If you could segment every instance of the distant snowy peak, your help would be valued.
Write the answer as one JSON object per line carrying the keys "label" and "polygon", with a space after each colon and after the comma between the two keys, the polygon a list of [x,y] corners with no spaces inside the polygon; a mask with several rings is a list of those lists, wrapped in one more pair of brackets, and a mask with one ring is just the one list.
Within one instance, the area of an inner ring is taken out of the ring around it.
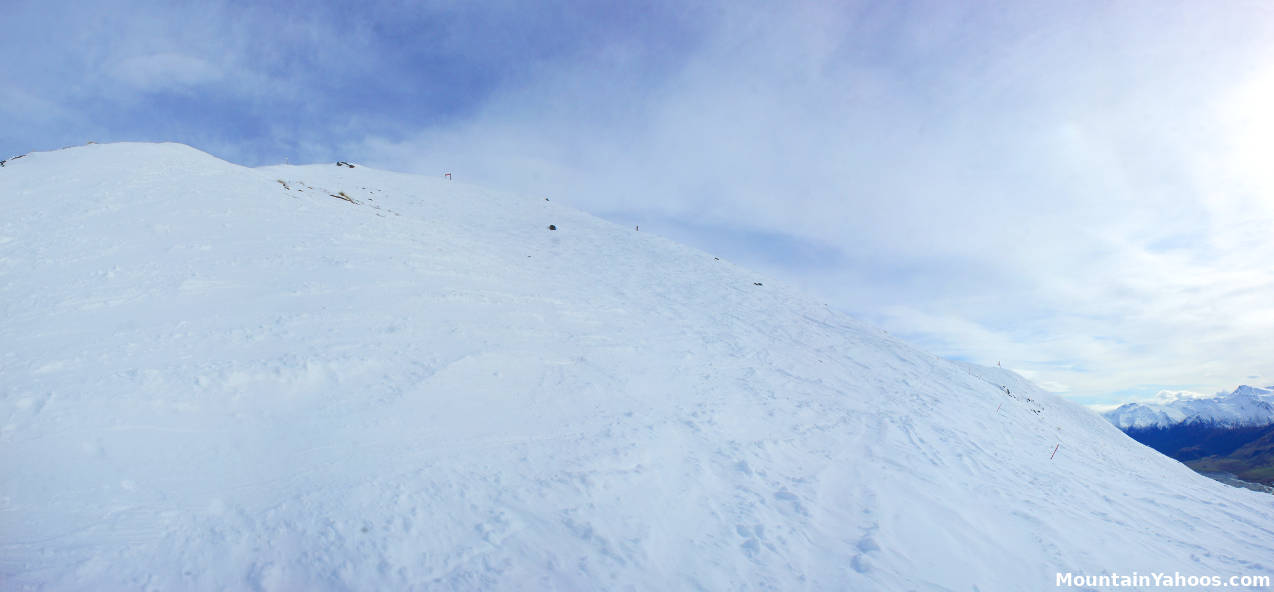
{"label": "distant snowy peak", "polygon": [[1262,388],[1243,385],[1231,393],[1222,393],[1206,398],[1180,398],[1164,403],[1128,403],[1103,414],[1110,421],[1121,429],[1156,427],[1167,427],[1184,423],[1197,423],[1242,426],[1258,426],[1274,424],[1274,386]]}
{"label": "distant snowy peak", "polygon": [[1247,396],[1274,402],[1274,385],[1262,388],[1258,387],[1253,387],[1245,385],[1240,385],[1230,396]]}

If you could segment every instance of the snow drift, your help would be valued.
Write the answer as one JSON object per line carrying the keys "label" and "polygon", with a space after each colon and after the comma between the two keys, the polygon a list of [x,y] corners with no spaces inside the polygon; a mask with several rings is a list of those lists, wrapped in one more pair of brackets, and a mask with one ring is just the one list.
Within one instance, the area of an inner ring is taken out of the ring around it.
{"label": "snow drift", "polygon": [[242,168],[181,145],[114,144],[32,154],[0,170],[0,584],[9,589],[731,589],[1018,590],[1052,588],[1057,572],[1268,576],[1274,569],[1274,497],[1220,485],[1132,441],[1096,414],[1043,392],[1009,371],[948,363],[753,273],[658,237],[610,224],[544,199],[492,193],[456,182],[342,166]]}

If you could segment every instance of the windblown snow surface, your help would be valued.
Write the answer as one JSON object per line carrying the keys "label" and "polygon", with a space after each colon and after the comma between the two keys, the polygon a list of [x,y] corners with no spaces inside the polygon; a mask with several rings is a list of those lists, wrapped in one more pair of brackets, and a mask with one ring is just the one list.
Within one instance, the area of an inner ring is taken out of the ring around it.
{"label": "windblown snow surface", "polygon": [[530,196],[503,195],[439,179],[328,165],[249,169],[176,144],[113,144],[31,154],[0,169],[0,582],[4,589],[99,590],[686,589],[1052,590],[1056,574],[1269,575],[1274,569],[1274,497],[1221,485],[1129,439],[1096,414],[1050,395],[1010,372],[953,363],[922,352],[766,278],[704,253]]}

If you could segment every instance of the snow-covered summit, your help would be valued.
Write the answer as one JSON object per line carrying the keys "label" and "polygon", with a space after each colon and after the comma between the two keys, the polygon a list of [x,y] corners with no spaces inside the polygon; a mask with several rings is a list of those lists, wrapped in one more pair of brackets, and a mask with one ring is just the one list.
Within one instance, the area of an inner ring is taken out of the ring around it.
{"label": "snow-covered summit", "polygon": [[949,362],[911,347],[758,274],[648,233],[620,227],[535,196],[504,195],[440,179],[329,165],[248,169],[179,145],[115,144],[31,154],[0,169],[0,580],[13,589],[658,589],[1028,590],[1054,587],[1057,572],[1267,575],[1274,571],[1274,505],[1268,496],[1217,484],[1131,440],[1096,414],[1042,391],[1011,372]]}
{"label": "snow-covered summit", "polygon": [[1170,427],[1182,423],[1212,424],[1220,426],[1261,426],[1274,424],[1274,387],[1261,388],[1244,385],[1229,393],[1220,392],[1210,397],[1191,397],[1175,396],[1161,402],[1128,403],[1104,413],[1111,422],[1122,429],[1158,427]]}

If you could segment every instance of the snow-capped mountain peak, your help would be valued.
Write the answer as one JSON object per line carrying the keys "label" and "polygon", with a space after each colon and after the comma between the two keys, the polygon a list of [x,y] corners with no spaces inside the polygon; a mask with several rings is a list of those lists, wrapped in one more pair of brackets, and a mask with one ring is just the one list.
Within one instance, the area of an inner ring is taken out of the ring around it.
{"label": "snow-capped mountain peak", "polygon": [[1244,385],[1229,393],[1222,392],[1210,397],[1177,396],[1163,397],[1161,401],[1128,403],[1102,414],[1120,429],[1166,427],[1186,423],[1215,424],[1221,426],[1260,426],[1274,424],[1274,387],[1261,388]]}

